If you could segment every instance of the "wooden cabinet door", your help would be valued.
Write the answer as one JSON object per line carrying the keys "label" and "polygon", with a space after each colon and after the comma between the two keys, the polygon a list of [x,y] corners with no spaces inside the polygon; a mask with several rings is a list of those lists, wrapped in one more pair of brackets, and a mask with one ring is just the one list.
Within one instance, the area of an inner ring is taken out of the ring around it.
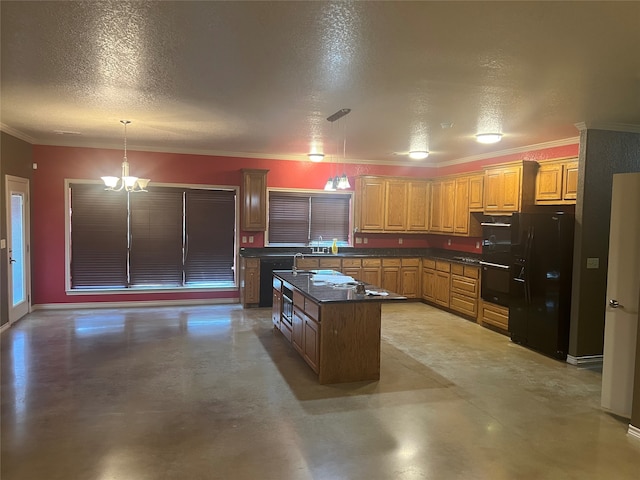
{"label": "wooden cabinet door", "polygon": [[408,298],[417,298],[419,293],[419,270],[417,266],[415,267],[402,267],[401,272],[401,295],[402,295]]}
{"label": "wooden cabinet door", "polygon": [[382,266],[382,284],[381,286],[385,289],[395,293],[400,293],[400,266]]}
{"label": "wooden cabinet door", "polygon": [[469,211],[483,211],[483,195],[484,175],[474,175],[469,178]]}
{"label": "wooden cabinet door", "polygon": [[487,212],[500,211],[501,206],[500,201],[503,182],[503,176],[501,172],[496,170],[486,170],[484,178],[484,211]]}
{"label": "wooden cabinet door", "polygon": [[565,170],[563,190],[563,200],[577,200],[578,173],[578,162],[576,161],[574,162],[568,162],[565,166]]}
{"label": "wooden cabinet door", "polygon": [[359,280],[366,283],[378,286],[380,286],[381,282],[381,269],[378,265],[378,267],[362,267]]}
{"label": "wooden cabinet door", "polygon": [[545,165],[544,164],[539,167],[536,177],[535,198],[535,202],[544,201],[550,201],[550,202],[562,200],[563,176],[564,165],[560,163],[553,164]]}
{"label": "wooden cabinet door", "polygon": [[282,308],[282,298],[281,291],[274,288],[273,290],[272,313],[272,322],[275,328],[280,329],[280,323]]}
{"label": "wooden cabinet door", "polygon": [[522,168],[518,166],[519,167],[509,167],[503,169],[502,194],[500,205],[500,210],[507,212],[515,212],[519,211],[520,207]]}
{"label": "wooden cabinet door", "polygon": [[352,277],[357,280],[363,281],[361,278],[361,268],[359,267],[344,267],[343,265],[342,272],[343,274]]}
{"label": "wooden cabinet door", "polygon": [[453,233],[454,231],[455,201],[455,179],[443,181],[442,184],[442,201],[441,205],[442,217],[442,232]]}
{"label": "wooden cabinet door", "polygon": [[434,302],[436,297],[435,291],[436,287],[436,273],[435,269],[427,268],[423,268],[422,281],[422,298],[427,301]]}
{"label": "wooden cabinet door", "polygon": [[296,307],[294,307],[293,313],[292,324],[292,328],[291,341],[294,347],[299,353],[303,354],[303,344],[304,326],[305,316],[303,312]]}
{"label": "wooden cabinet door", "polygon": [[386,180],[385,191],[385,204],[384,227],[384,231],[403,231],[407,229],[408,188],[408,184],[406,180],[398,179],[390,179]]}
{"label": "wooden cabinet door", "polygon": [[359,208],[360,212],[360,221],[358,226],[361,231],[382,231],[384,226],[385,198],[385,179],[377,177],[361,177],[358,183],[360,190],[358,197],[360,200],[360,204]]}
{"label": "wooden cabinet door", "polygon": [[454,228],[453,230],[455,234],[462,235],[468,234],[469,230],[469,177],[461,177],[456,179],[455,184]]}
{"label": "wooden cabinet door", "polygon": [[412,181],[408,183],[408,202],[407,229],[410,231],[427,231],[429,227],[429,183],[425,181]]}
{"label": "wooden cabinet door", "polygon": [[434,182],[431,186],[431,197],[430,208],[429,223],[430,221],[429,231],[434,232],[442,232],[442,194],[443,190],[442,186],[442,182]]}
{"label": "wooden cabinet door", "polygon": [[445,307],[449,307],[450,301],[450,274],[446,272],[436,271],[435,301],[436,303]]}
{"label": "wooden cabinet door", "polygon": [[303,357],[316,374],[319,372],[319,359],[320,345],[319,347],[320,337],[319,333],[320,325],[315,320],[305,315],[304,320],[303,349]]}
{"label": "wooden cabinet door", "polygon": [[268,170],[247,169],[243,169],[243,186],[242,195],[243,199],[242,220],[242,228],[246,231],[262,231],[266,230],[266,207],[267,201],[266,197],[267,175]]}

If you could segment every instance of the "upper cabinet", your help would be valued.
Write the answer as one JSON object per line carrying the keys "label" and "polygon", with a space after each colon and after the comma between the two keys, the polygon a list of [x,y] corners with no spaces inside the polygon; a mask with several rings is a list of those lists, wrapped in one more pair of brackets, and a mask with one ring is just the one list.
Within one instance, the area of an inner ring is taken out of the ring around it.
{"label": "upper cabinet", "polygon": [[483,212],[483,195],[484,175],[479,174],[477,175],[473,175],[469,177],[469,211]]}
{"label": "upper cabinet", "polygon": [[485,214],[509,214],[521,211],[533,203],[534,196],[535,178],[538,163],[530,161],[521,161],[516,163],[487,168],[484,177],[484,206],[483,210]]}
{"label": "upper cabinet", "polygon": [[538,170],[536,178],[535,203],[540,205],[549,204],[574,204],[576,200],[577,194],[578,162],[574,159],[569,160],[552,161],[541,163]]}
{"label": "upper cabinet", "polygon": [[248,169],[242,169],[243,179],[243,184],[242,194],[243,198],[242,219],[242,229],[246,231],[266,231],[266,208],[267,204],[266,191],[267,182],[266,179],[268,170]]}
{"label": "upper cabinet", "polygon": [[428,228],[428,220],[429,180],[411,180],[402,178],[363,176],[356,179],[355,213],[355,221],[356,231],[367,232],[426,232]]}
{"label": "upper cabinet", "polygon": [[384,178],[364,176],[356,178],[356,195],[355,218],[355,226],[360,231],[383,231],[384,225],[385,183]]}
{"label": "upper cabinet", "polygon": [[475,179],[475,195],[478,195],[478,188],[477,175],[471,176],[461,176],[436,180],[432,182],[431,201],[430,232],[452,234],[458,236],[477,236],[481,234],[477,220],[470,213],[471,180]]}

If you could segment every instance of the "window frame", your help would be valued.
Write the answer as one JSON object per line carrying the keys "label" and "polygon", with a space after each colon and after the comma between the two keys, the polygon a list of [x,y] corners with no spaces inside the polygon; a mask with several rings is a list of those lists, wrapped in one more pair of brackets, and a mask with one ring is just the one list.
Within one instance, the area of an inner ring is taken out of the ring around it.
{"label": "window frame", "polygon": [[273,244],[269,242],[269,230],[270,220],[269,215],[270,210],[269,205],[271,192],[287,193],[305,195],[317,195],[329,197],[336,195],[345,196],[349,196],[349,221],[348,242],[337,244],[341,247],[353,247],[354,235],[353,229],[354,221],[354,191],[346,190],[331,192],[315,189],[298,189],[274,187],[268,187],[266,196],[267,204],[266,208],[267,216],[267,228],[264,234],[264,243],[265,247],[308,247],[312,246],[329,247],[332,245],[332,239],[323,239],[321,244],[312,239],[307,244],[295,243],[288,244],[278,243]]}
{"label": "window frame", "polygon": [[[239,256],[240,246],[239,242],[240,222],[240,186],[165,183],[153,182],[150,187],[162,187],[201,190],[220,190],[233,191],[235,195],[235,211],[234,234],[233,263],[234,278],[233,285],[225,286],[200,286],[168,287],[156,286],[150,287],[116,288],[75,289],[71,288],[71,203],[70,199],[71,189],[71,184],[87,184],[102,185],[103,181],[95,180],[65,178],[64,182],[65,214],[65,294],[70,295],[98,295],[121,294],[132,294],[137,295],[157,292],[168,293],[223,292],[237,292],[239,287]],[[144,195],[143,191],[134,195]]]}

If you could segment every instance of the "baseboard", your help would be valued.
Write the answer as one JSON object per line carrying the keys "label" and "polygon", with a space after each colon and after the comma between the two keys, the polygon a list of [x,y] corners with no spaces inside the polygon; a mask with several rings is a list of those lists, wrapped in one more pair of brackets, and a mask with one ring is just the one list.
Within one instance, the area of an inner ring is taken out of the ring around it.
{"label": "baseboard", "polygon": [[78,309],[116,308],[145,307],[180,306],[223,304],[235,304],[239,303],[239,298],[220,298],[218,299],[197,299],[175,300],[159,300],[137,301],[107,302],[62,303],[42,304],[33,305],[31,310],[55,310]]}
{"label": "baseboard", "polygon": [[640,439],[640,428],[637,427],[630,424],[629,425],[627,434],[630,436]]}
{"label": "baseboard", "polygon": [[589,366],[589,367],[603,364],[603,355],[594,355],[582,356],[576,357],[571,355],[567,355],[567,363],[577,366]]}
{"label": "baseboard", "polygon": [[6,330],[10,328],[11,324],[8,322],[7,322],[1,326],[0,329],[0,333],[2,333]]}

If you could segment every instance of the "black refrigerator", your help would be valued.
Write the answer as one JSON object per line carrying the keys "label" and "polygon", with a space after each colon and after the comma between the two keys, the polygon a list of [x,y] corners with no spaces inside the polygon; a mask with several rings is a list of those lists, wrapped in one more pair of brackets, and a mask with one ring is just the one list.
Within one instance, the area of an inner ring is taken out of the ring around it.
{"label": "black refrigerator", "polygon": [[515,213],[511,225],[511,260],[510,267],[511,277],[509,293],[509,332],[513,341],[557,359],[566,359],[568,350],[571,298],[574,222],[574,215],[560,212],[552,213]]}

